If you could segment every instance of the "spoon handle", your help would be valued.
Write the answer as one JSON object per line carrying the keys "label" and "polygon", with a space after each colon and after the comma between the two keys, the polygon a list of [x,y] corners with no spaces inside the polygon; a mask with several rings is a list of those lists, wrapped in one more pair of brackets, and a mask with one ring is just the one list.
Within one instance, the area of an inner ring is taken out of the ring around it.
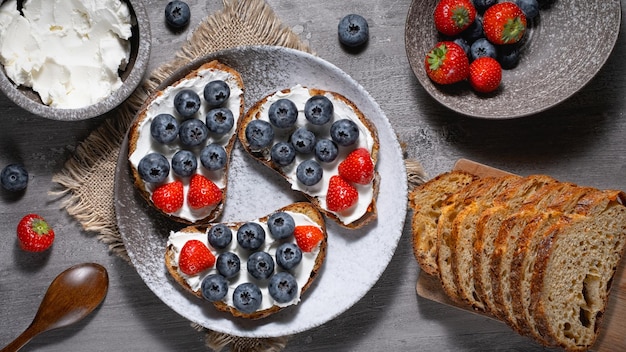
{"label": "spoon handle", "polygon": [[37,329],[31,325],[24,331],[13,341],[1,350],[0,352],[17,352],[27,343],[34,337],[40,333],[39,329]]}

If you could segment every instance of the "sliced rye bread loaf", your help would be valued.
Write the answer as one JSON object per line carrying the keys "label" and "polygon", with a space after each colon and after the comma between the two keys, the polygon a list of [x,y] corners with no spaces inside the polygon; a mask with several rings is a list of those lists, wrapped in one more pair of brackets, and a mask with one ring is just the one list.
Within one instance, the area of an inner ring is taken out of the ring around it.
{"label": "sliced rye bread loaf", "polygon": [[436,261],[437,245],[437,224],[444,201],[452,194],[458,191],[472,182],[478,177],[465,171],[453,171],[441,174],[425,183],[413,189],[409,194],[409,207],[413,211],[412,218],[412,243],[414,255],[421,269],[429,275],[438,276],[438,269]]}

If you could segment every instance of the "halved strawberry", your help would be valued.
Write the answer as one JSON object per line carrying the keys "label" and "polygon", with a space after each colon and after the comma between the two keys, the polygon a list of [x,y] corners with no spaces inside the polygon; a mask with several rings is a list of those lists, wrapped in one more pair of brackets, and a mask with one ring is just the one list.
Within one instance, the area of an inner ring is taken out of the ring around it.
{"label": "halved strawberry", "polygon": [[42,252],[49,248],[53,243],[55,236],[53,229],[48,224],[43,217],[36,214],[28,214],[22,218],[18,224],[17,229],[17,235],[20,248],[26,251],[33,252]]}
{"label": "halved strawberry", "polygon": [[297,244],[303,252],[311,252],[324,238],[323,233],[320,228],[316,226],[306,225],[302,225],[300,226],[296,226],[294,230],[294,236]]}
{"label": "halved strawberry", "polygon": [[155,206],[159,209],[166,213],[174,213],[182,207],[184,200],[184,196],[183,185],[181,181],[173,181],[173,182],[162,185],[155,189],[152,195],[152,200]]}
{"label": "halved strawberry", "polygon": [[329,210],[336,212],[340,212],[350,208],[358,202],[358,190],[351,184],[340,176],[339,175],[335,175],[330,178],[326,199],[326,205]]}
{"label": "halved strawberry", "polygon": [[368,150],[364,148],[358,148],[353,151],[339,164],[338,169],[339,175],[345,179],[345,180],[359,184],[369,184],[372,180],[374,176],[374,165],[372,159]]}
{"label": "halved strawberry", "polygon": [[213,267],[216,261],[214,254],[210,250],[204,243],[198,240],[188,240],[183,246],[179,255],[179,261],[178,265],[181,272],[188,275],[195,275]]}
{"label": "halved strawberry", "polygon": [[469,73],[469,60],[463,48],[457,44],[451,41],[444,41],[436,44],[427,54],[425,58],[425,67],[428,77],[435,82],[441,84],[452,84],[466,79]]}
{"label": "halved strawberry", "polygon": [[443,34],[450,36],[458,35],[467,28],[474,22],[476,15],[476,10],[471,0],[440,0],[436,6],[434,12],[434,18],[435,28]]}
{"label": "halved strawberry", "polygon": [[190,207],[194,209],[198,209],[209,206],[213,206],[219,203],[222,199],[222,191],[216,184],[201,174],[194,174],[190,180],[190,184],[187,196],[187,201]]}
{"label": "halved strawberry", "polygon": [[516,43],[523,37],[526,30],[527,20],[522,10],[514,2],[502,2],[493,5],[486,10],[483,16],[483,30],[486,38],[494,44],[499,45]]}
{"label": "halved strawberry", "polygon": [[490,57],[482,57],[473,61],[470,67],[470,71],[469,82],[473,89],[479,92],[488,93],[496,90],[500,84],[502,76],[502,71],[501,66],[498,61]]}

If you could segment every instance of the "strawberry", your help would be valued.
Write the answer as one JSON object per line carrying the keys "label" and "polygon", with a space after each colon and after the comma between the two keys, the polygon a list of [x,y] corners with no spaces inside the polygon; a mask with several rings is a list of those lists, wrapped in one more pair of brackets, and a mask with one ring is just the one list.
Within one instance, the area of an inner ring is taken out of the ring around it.
{"label": "strawberry", "polygon": [[512,44],[518,42],[523,36],[526,30],[527,20],[522,10],[514,2],[502,2],[493,5],[486,10],[483,16],[483,30],[486,38],[495,45]]}
{"label": "strawberry", "polygon": [[351,184],[340,176],[339,175],[335,175],[330,178],[326,199],[326,204],[328,209],[335,212],[341,212],[353,206],[358,200],[358,190]]}
{"label": "strawberry", "polygon": [[473,89],[482,93],[488,93],[496,90],[500,84],[502,76],[502,70],[498,61],[490,57],[480,57],[472,62],[470,69],[469,82]]}
{"label": "strawberry", "polygon": [[173,181],[173,182],[162,185],[155,189],[152,195],[152,200],[155,206],[159,209],[166,213],[174,213],[182,207],[183,203],[184,193],[183,189],[183,185],[181,181]]}
{"label": "strawberry", "polygon": [[374,176],[374,165],[368,150],[364,148],[358,148],[353,151],[339,164],[338,169],[339,175],[345,179],[345,180],[359,184],[369,184],[372,180]]}
{"label": "strawberry", "polygon": [[188,275],[195,275],[208,269],[213,267],[216,261],[216,259],[214,255],[204,243],[198,240],[188,240],[183,246],[180,252],[178,265],[181,272]]}
{"label": "strawberry", "polygon": [[28,214],[22,218],[18,224],[17,229],[17,236],[20,247],[25,251],[34,252],[42,252],[49,248],[53,243],[55,236],[53,229],[48,224],[43,217],[36,214]]}
{"label": "strawberry", "polygon": [[296,226],[294,230],[294,236],[297,244],[303,252],[311,252],[324,238],[323,232],[318,226],[305,225]]}
{"label": "strawberry", "polygon": [[436,44],[427,54],[425,60],[425,67],[428,77],[438,84],[452,84],[466,79],[469,73],[469,60],[465,52],[462,47],[455,43],[450,41],[444,41]]}
{"label": "strawberry", "polygon": [[187,196],[189,206],[194,209],[198,209],[209,206],[213,206],[219,203],[222,199],[222,191],[216,184],[201,174],[195,174],[191,177],[189,189]]}
{"label": "strawberry", "polygon": [[450,36],[454,36],[459,34],[474,22],[476,15],[476,10],[471,0],[440,0],[436,6],[434,12],[434,20],[436,29],[443,34]]}

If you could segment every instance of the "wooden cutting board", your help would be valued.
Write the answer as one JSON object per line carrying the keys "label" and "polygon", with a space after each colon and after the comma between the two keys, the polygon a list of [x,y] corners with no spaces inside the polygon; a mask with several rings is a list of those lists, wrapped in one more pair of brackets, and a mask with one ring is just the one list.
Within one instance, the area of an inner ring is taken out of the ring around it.
{"label": "wooden cutting board", "polygon": [[[593,347],[593,351],[603,352],[626,351],[626,261],[622,260],[616,272],[612,286],[608,304],[601,327],[601,332],[596,342]],[[442,288],[438,278],[432,276],[420,271],[417,282],[416,289],[418,295],[424,298],[444,304],[456,307],[477,314],[487,315],[473,310],[464,306],[459,305],[448,298]],[[470,172],[480,177],[505,175],[510,173],[491,167],[465,159],[461,159],[454,165],[454,170],[461,170]]]}

